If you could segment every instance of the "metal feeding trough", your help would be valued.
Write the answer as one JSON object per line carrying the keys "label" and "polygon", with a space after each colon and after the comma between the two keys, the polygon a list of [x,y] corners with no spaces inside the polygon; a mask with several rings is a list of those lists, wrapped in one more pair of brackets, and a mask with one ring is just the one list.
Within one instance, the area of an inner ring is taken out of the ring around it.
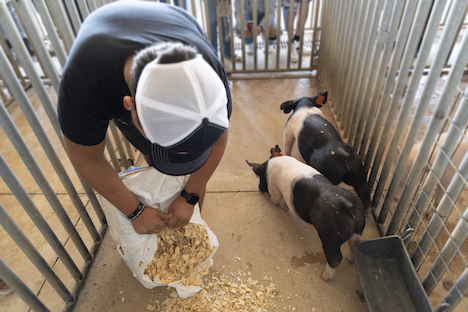
{"label": "metal feeding trough", "polygon": [[406,238],[412,234],[412,229],[404,234],[402,239],[398,236],[388,236],[364,241],[356,245],[353,249],[356,264],[364,294],[371,312],[416,312],[429,312],[434,310],[422,285],[415,270],[403,241]]}

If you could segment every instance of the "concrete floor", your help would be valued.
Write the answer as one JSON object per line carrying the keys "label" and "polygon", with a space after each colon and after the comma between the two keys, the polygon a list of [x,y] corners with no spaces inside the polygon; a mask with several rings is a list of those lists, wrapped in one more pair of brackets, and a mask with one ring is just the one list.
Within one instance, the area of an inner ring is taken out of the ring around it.
{"label": "concrete floor", "polygon": [[[234,108],[231,120],[229,143],[221,163],[208,184],[208,192],[201,215],[219,239],[220,246],[214,257],[214,265],[210,271],[236,275],[239,270],[250,273],[251,278],[262,282],[265,276],[271,276],[278,292],[272,302],[277,305],[274,311],[290,310],[295,307],[297,311],[368,311],[367,304],[360,301],[356,291],[361,289],[355,265],[343,260],[333,281],[326,282],[318,278],[325,266],[325,257],[315,228],[276,206],[263,194],[259,192],[257,178],[245,161],[264,162],[269,156],[269,149],[276,144],[282,145],[282,131],[288,115],[283,114],[278,107],[284,101],[303,96],[312,96],[321,90],[316,78],[235,81],[232,86]],[[169,291],[164,287],[149,290],[140,285],[121,259],[110,235],[106,235],[76,304],[75,311],[144,311],[156,301],[168,297]],[[364,235],[366,239],[379,236],[373,220],[368,218]],[[329,109],[325,104],[323,111],[328,119],[332,120]],[[349,249],[346,244],[341,247],[345,255]]]}

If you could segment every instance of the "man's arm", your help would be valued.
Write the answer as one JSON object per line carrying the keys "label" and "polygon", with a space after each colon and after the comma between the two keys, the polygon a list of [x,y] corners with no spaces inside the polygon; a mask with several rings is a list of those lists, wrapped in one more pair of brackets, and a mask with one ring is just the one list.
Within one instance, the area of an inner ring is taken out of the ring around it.
{"label": "man's arm", "polygon": [[[208,181],[217,167],[224,153],[228,139],[228,128],[213,146],[210,156],[205,164],[197,171],[191,174],[184,188],[189,193],[194,193],[200,195],[199,205],[201,210],[206,190],[206,185]],[[188,204],[183,196],[179,196],[171,205],[168,212],[174,214],[167,223],[169,226],[178,227],[187,225],[193,213],[194,206]]]}
{"label": "man's arm", "polygon": [[[84,178],[86,182],[118,209],[126,216],[130,215],[139,205],[139,201],[127,188],[123,183],[117,173],[104,156],[105,141],[93,146],[85,146],[73,142],[64,136],[65,145],[70,159],[77,172]],[[172,214],[167,214],[158,210],[146,208],[140,216],[132,222],[135,231],[140,234],[159,233],[166,225],[165,221],[169,220]]]}

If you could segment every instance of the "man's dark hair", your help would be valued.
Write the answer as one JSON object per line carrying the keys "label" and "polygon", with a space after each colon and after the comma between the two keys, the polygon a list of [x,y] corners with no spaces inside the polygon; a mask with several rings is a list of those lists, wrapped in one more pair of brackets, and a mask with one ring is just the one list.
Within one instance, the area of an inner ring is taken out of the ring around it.
{"label": "man's dark hair", "polygon": [[141,50],[135,55],[130,73],[130,87],[131,95],[135,97],[138,81],[145,66],[152,61],[157,59],[157,63],[162,64],[176,63],[192,59],[196,57],[197,51],[194,47],[186,46],[181,43],[167,42],[160,42]]}

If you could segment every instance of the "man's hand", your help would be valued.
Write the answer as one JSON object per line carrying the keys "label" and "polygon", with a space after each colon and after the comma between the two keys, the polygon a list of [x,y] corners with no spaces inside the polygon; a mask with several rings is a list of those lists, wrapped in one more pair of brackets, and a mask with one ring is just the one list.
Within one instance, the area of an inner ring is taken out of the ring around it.
{"label": "man's hand", "polygon": [[168,212],[170,214],[173,216],[168,220],[167,225],[173,227],[182,227],[188,224],[192,216],[194,210],[194,206],[190,204],[180,195],[170,206]]}
{"label": "man's hand", "polygon": [[159,210],[150,207],[146,207],[144,211],[136,219],[132,221],[132,225],[138,234],[156,234],[160,233],[162,229],[164,229],[167,225],[167,223],[173,215],[170,213],[165,213]]}

